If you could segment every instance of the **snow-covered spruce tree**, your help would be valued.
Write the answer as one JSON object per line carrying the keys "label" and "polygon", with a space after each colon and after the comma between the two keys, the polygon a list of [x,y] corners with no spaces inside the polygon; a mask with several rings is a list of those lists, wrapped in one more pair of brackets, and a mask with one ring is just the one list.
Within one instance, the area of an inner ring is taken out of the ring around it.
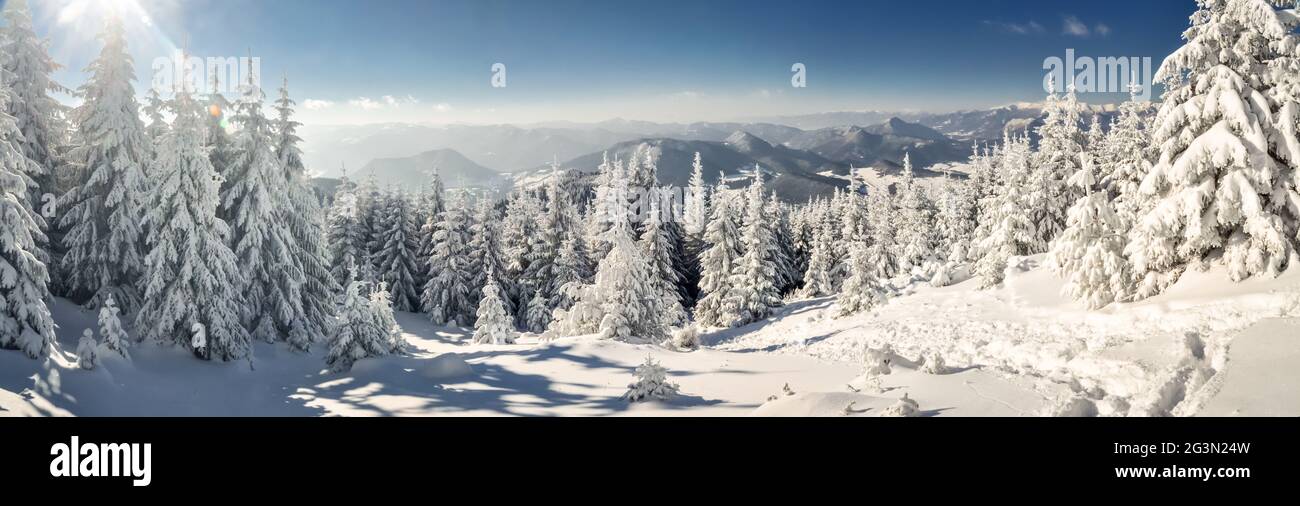
{"label": "snow-covered spruce tree", "polygon": [[[567,225],[567,199],[562,195],[559,187],[558,168],[554,167],[547,186],[547,201],[533,237],[528,252],[528,266],[522,277],[533,287],[533,292],[541,291],[543,299],[549,299],[556,289],[554,282],[556,263]],[[527,307],[535,294],[531,293],[520,307]],[[527,326],[527,315],[525,311],[521,323]]]}
{"label": "snow-covered spruce tree", "polygon": [[37,165],[23,154],[18,142],[22,137],[14,118],[6,113],[11,96],[7,84],[8,80],[7,71],[0,67],[0,274],[0,348],[21,350],[32,358],[43,358],[55,344],[54,325],[47,305],[49,276],[46,265],[39,259],[38,242],[43,239],[39,218],[33,210],[28,194],[33,185],[29,174],[38,171]]}
{"label": "snow-covered spruce tree", "polygon": [[[222,179],[220,190],[223,195],[230,181],[229,173],[235,157],[235,147],[230,132],[233,127],[231,120],[235,111],[230,102],[220,93],[221,85],[218,77],[219,73],[214,73],[209,84],[207,100],[204,109],[204,117],[206,128],[204,139],[204,145],[207,149],[213,169]],[[218,216],[229,223],[229,218],[224,208],[218,208]]]}
{"label": "snow-covered spruce tree", "polygon": [[916,182],[910,160],[910,154],[906,154],[903,163],[902,176],[898,185],[898,240],[899,254],[898,261],[900,267],[905,273],[922,266],[935,252],[934,222],[935,211],[933,205],[924,188]]}
{"label": "snow-covered spruce tree", "polygon": [[373,289],[369,296],[369,310],[377,333],[387,346],[387,352],[401,354],[406,352],[406,343],[401,330],[396,321],[390,297],[391,292],[383,282]]}
{"label": "snow-covered spruce tree", "polygon": [[123,328],[119,316],[120,310],[110,296],[99,310],[98,321],[100,339],[104,347],[124,357],[129,356],[127,349],[130,340],[129,336]]}
{"label": "snow-covered spruce tree", "polygon": [[222,203],[230,220],[233,250],[245,282],[239,289],[245,303],[244,323],[252,337],[269,341],[284,340],[297,349],[307,350],[312,339],[297,323],[306,318],[302,303],[301,289],[305,276],[293,256],[298,248],[286,221],[286,214],[292,211],[287,193],[288,182],[275,152],[276,148],[270,122],[262,112],[263,93],[251,73],[243,95],[237,105],[234,120],[240,127],[234,141],[236,155],[228,173]]}
{"label": "snow-covered spruce tree", "polygon": [[338,311],[338,322],[333,327],[328,337],[328,352],[326,358],[326,364],[332,372],[336,373],[349,371],[355,362],[364,358],[384,356],[392,349],[392,341],[376,324],[376,319],[369,302],[362,292],[367,283],[355,278],[356,268],[351,269],[354,275],[344,291]]}
{"label": "snow-covered spruce tree", "polygon": [[774,259],[777,270],[777,276],[775,282],[779,295],[784,295],[798,288],[802,282],[802,266],[796,266],[792,232],[789,221],[789,213],[786,206],[778,199],[775,192],[771,192],[764,208],[764,219],[771,224],[774,244]]}
{"label": "snow-covered spruce tree", "polygon": [[1049,254],[1049,267],[1066,280],[1062,293],[1082,302],[1090,309],[1097,309],[1124,297],[1128,279],[1126,264],[1123,254],[1124,238],[1120,229],[1120,223],[1112,208],[1109,194],[1100,187],[1094,173],[1094,166],[1085,154],[1082,169],[1071,178],[1070,183],[1084,189],[1085,195],[1070,209],[1066,228],[1053,244]]}
{"label": "snow-covered spruce tree", "polygon": [[[339,292],[340,282],[332,275],[329,257],[329,247],[325,239],[325,214],[309,182],[301,151],[298,145],[301,141],[296,132],[301,124],[293,119],[295,103],[289,96],[285,78],[275,107],[277,114],[272,126],[275,136],[276,156],[284,170],[289,208],[284,218],[293,239],[291,256],[303,275],[303,284],[300,290],[304,318],[294,322],[295,328],[291,332],[304,334],[308,341],[322,340],[334,318],[334,300]],[[419,303],[414,303],[405,310],[413,310]],[[303,338],[294,338],[290,341],[300,342]],[[411,290],[416,291],[420,285],[416,284]]]}
{"label": "snow-covered spruce tree", "polygon": [[[504,294],[510,301],[510,308],[526,307],[536,280],[526,277],[530,271],[533,243],[539,232],[539,217],[542,213],[540,201],[530,191],[517,191],[508,198],[505,216],[501,224],[499,239],[506,270],[501,273],[503,279],[515,280],[514,282],[499,284]],[[522,324],[522,318],[516,315],[516,324]]]}
{"label": "snow-covered spruce tree", "polygon": [[[328,243],[331,275],[339,286],[345,285],[350,278],[349,266],[357,266],[363,259],[364,240],[357,213],[357,204],[354,184],[344,175],[341,179],[331,206],[328,211],[328,223],[326,233],[326,239]],[[425,228],[436,226],[436,218],[431,224],[426,221]],[[427,260],[427,252],[420,257]]]}
{"label": "snow-covered spruce tree", "polygon": [[1027,203],[1030,199],[1032,181],[1031,153],[1028,139],[1024,137],[1013,139],[1005,136],[998,167],[1001,182],[995,195],[981,202],[983,220],[978,233],[980,258],[976,265],[976,272],[982,288],[991,288],[1002,283],[1009,257],[1031,253],[1040,236],[1036,232],[1035,222],[1030,219]]}
{"label": "snow-covered spruce tree", "polygon": [[83,143],[69,153],[70,160],[82,170],[83,177],[75,187],[60,198],[59,209],[67,209],[59,224],[67,231],[63,239],[66,252],[62,264],[71,298],[89,308],[98,308],[110,294],[127,313],[138,308],[139,298],[137,285],[143,266],[141,221],[145,187],[144,165],[150,159],[151,143],[145,134],[132,84],[134,74],[132,58],[127,52],[125,36],[120,20],[112,19],[99,37],[105,45],[100,54],[86,69],[91,75],[78,91],[84,102],[71,112],[77,135]]}
{"label": "snow-covered spruce tree", "polygon": [[608,220],[608,212],[600,207],[612,202],[618,202],[618,198],[626,199],[626,195],[616,197],[609,195],[612,191],[610,185],[616,173],[624,173],[623,161],[619,160],[610,161],[606,153],[593,181],[594,195],[587,213],[584,227],[585,241],[592,260],[603,259],[608,252],[609,246],[603,239],[611,224]]}
{"label": "snow-covered spruce tree", "polygon": [[627,181],[622,171],[613,171],[609,184],[610,191],[605,195],[609,201],[597,204],[603,217],[592,218],[609,220],[610,225],[600,239],[611,247],[599,264],[593,283],[582,288],[573,307],[569,311],[556,311],[556,320],[548,330],[549,335],[578,335],[596,333],[603,339],[658,342],[668,335],[663,299],[653,292],[652,275],[649,262],[633,240],[630,222],[627,216],[630,210],[626,199]]}
{"label": "snow-covered spruce tree", "polygon": [[380,270],[375,263],[379,248],[383,245],[382,234],[382,220],[384,205],[384,196],[379,187],[374,173],[372,170],[359,185],[355,192],[356,196],[356,215],[358,230],[357,234],[362,241],[359,246],[361,257],[358,261],[358,272],[362,280],[377,285]]}
{"label": "snow-covered spruce tree", "polygon": [[683,324],[687,318],[678,289],[680,276],[673,264],[672,246],[667,228],[657,201],[651,203],[639,242],[641,250],[649,264],[651,287],[651,293],[661,298],[667,320],[665,323],[672,326]]}
{"label": "snow-covered spruce tree", "polygon": [[[742,241],[734,209],[726,199],[715,198],[711,206],[711,215],[703,238],[707,247],[700,261],[701,265],[700,297],[695,308],[695,320],[706,326],[728,326],[732,323],[725,314],[726,302],[732,291],[733,274],[742,254]],[[720,197],[721,192],[714,192],[715,197]]]}
{"label": "snow-covered spruce tree", "polygon": [[473,342],[477,344],[512,344],[517,338],[512,317],[507,313],[502,298],[501,289],[497,286],[494,276],[489,273],[486,284],[481,290],[483,296],[479,303],[474,327]]}
{"label": "snow-covered spruce tree", "polygon": [[393,308],[398,311],[413,312],[419,308],[419,294],[422,287],[416,286],[416,272],[422,267],[418,255],[418,237],[414,211],[411,201],[406,194],[399,191],[392,194],[386,201],[387,206],[383,218],[383,235],[385,242],[378,254],[377,263],[381,269],[379,273],[381,281],[386,284],[391,295]]}
{"label": "snow-covered spruce tree", "polygon": [[1151,199],[1151,209],[1134,227],[1126,252],[1138,277],[1137,298],[1153,295],[1175,282],[1186,265],[1219,255],[1231,280],[1238,281],[1256,275],[1275,275],[1285,267],[1291,253],[1295,218],[1286,207],[1300,201],[1293,184],[1287,184],[1288,160],[1296,158],[1294,138],[1287,141],[1274,121],[1275,105],[1271,90],[1279,76],[1268,67],[1295,58],[1296,27],[1300,22],[1293,9],[1280,11],[1276,6],[1290,6],[1291,2],[1264,0],[1223,0],[1202,2],[1183,36],[1187,43],[1166,59],[1155,76],[1167,88],[1152,130],[1152,141],[1159,151],[1158,161],[1141,184],[1140,191]]}
{"label": "snow-covered spruce tree", "polygon": [[761,172],[756,172],[747,195],[745,224],[741,233],[741,246],[743,253],[734,267],[731,294],[725,305],[724,314],[735,325],[743,325],[765,318],[771,314],[773,309],[781,305],[781,297],[776,284],[778,276],[777,250],[771,222],[765,212],[766,197]]}
{"label": "snow-covered spruce tree", "polygon": [[875,275],[876,268],[872,264],[871,252],[865,241],[857,241],[850,249],[850,277],[845,281],[838,297],[839,311],[839,316],[846,316],[864,311],[881,304],[885,299],[885,293]]}
{"label": "snow-covered spruce tree", "polygon": [[882,280],[891,278],[899,272],[900,266],[899,254],[900,246],[898,242],[897,229],[899,221],[899,210],[896,204],[897,197],[891,193],[888,187],[878,186],[868,192],[868,215],[871,240],[869,254],[877,278]]}
{"label": "snow-covered spruce tree", "polygon": [[539,290],[535,290],[534,295],[530,300],[526,310],[526,323],[525,327],[528,332],[539,334],[545,331],[551,320],[551,311],[548,300],[544,298]]}
{"label": "snow-covered spruce tree", "polygon": [[682,286],[686,288],[687,295],[685,303],[689,306],[694,306],[695,302],[700,296],[701,266],[700,261],[707,247],[703,238],[708,222],[708,188],[704,178],[702,161],[698,151],[694,159],[689,185],[685,191],[683,205],[683,249],[684,257]]}
{"label": "snow-covered spruce tree", "polygon": [[[466,219],[472,221],[468,226],[468,245],[470,290],[468,312],[468,316],[472,317],[476,312],[477,302],[482,298],[481,287],[486,286],[489,275],[493,277],[497,285],[502,291],[502,301],[506,306],[506,311],[512,314],[516,313],[516,307],[508,295],[512,291],[505,289],[517,284],[507,271],[503,242],[501,238],[501,215],[497,207],[497,202],[486,196],[479,198],[473,217],[466,214]],[[465,320],[467,326],[469,320]]]}
{"label": "snow-covered spruce tree", "polygon": [[836,254],[836,249],[834,225],[828,212],[823,211],[816,214],[812,219],[820,225],[815,228],[807,269],[803,276],[803,286],[800,293],[806,297],[817,297],[831,295],[837,291],[836,274],[840,271],[838,267],[839,261]]}
{"label": "snow-covered spruce tree", "polygon": [[1084,149],[1085,136],[1080,128],[1080,115],[1074,85],[1068,84],[1066,97],[1062,99],[1056,95],[1054,80],[1049,80],[1050,92],[1044,108],[1044,123],[1038,129],[1040,141],[1033,163],[1035,169],[1031,175],[1029,201],[1025,203],[1032,209],[1030,218],[1036,223],[1036,240],[1030,253],[1046,252],[1049,243],[1064,229],[1067,210],[1078,197],[1079,193],[1071,189],[1066,181],[1079,170],[1079,155]]}
{"label": "snow-covered spruce tree", "polygon": [[[445,188],[436,167],[430,175],[430,181],[428,185],[419,195],[415,211],[419,247],[417,257],[423,266],[431,254],[433,243],[433,236],[439,217],[446,207],[445,194]],[[426,268],[419,268],[416,274],[417,287],[423,287],[428,281],[428,273]]]}
{"label": "snow-covered spruce tree", "polygon": [[1096,114],[1092,114],[1089,127],[1085,135],[1086,142],[1084,149],[1090,151],[1096,151],[1100,150],[1104,142],[1106,136],[1100,121],[1100,115]]}
{"label": "snow-covered spruce tree", "polygon": [[938,197],[936,222],[937,234],[940,238],[939,254],[948,262],[964,262],[976,225],[976,210],[978,203],[973,192],[967,188],[968,183],[954,182],[946,173]]}
{"label": "snow-covered spruce tree", "polygon": [[146,126],[146,133],[155,146],[159,143],[162,137],[167,131],[169,127],[164,118],[163,114],[169,107],[167,102],[161,96],[156,87],[151,87],[146,93],[143,111],[149,122]]}
{"label": "snow-covered spruce tree", "polygon": [[1117,217],[1125,234],[1149,208],[1148,198],[1140,192],[1140,185],[1152,167],[1149,155],[1151,151],[1150,135],[1145,114],[1150,108],[1148,103],[1139,101],[1136,97],[1139,88],[1134,81],[1130,88],[1130,99],[1119,107],[1118,114],[1100,151],[1099,170],[1098,178],[1104,188],[1108,190],[1115,199],[1114,206]]}
{"label": "snow-covered spruce tree", "polygon": [[[242,326],[243,274],[227,242],[229,231],[226,223],[217,217],[220,182],[203,143],[203,110],[185,89],[175,99],[176,118],[170,131],[161,138],[151,172],[157,180],[148,204],[147,218],[150,223],[142,287],[144,294],[143,304],[135,318],[137,338],[177,344],[190,350],[202,359],[235,360],[247,357],[251,351],[248,331]],[[195,347],[189,331],[196,325],[201,325],[206,331],[205,346]]]}
{"label": "snow-covered spruce tree", "polygon": [[84,370],[93,370],[99,365],[98,348],[98,344],[93,335],[91,329],[85,329],[78,343],[76,351],[78,366]]}
{"label": "snow-covered spruce tree", "polygon": [[559,253],[553,283],[557,288],[548,303],[548,307],[552,310],[559,309],[567,310],[571,308],[582,288],[594,275],[594,269],[587,255],[582,234],[572,233],[570,237],[564,240]]}
{"label": "snow-covered spruce tree", "polygon": [[452,194],[446,210],[442,214],[433,236],[433,248],[427,264],[429,280],[424,287],[421,299],[422,308],[436,325],[466,326],[473,318],[474,305],[470,299],[473,292],[473,274],[470,270],[471,262],[468,248],[470,243],[469,216],[463,194],[458,192]]}
{"label": "snow-covered spruce tree", "polygon": [[665,401],[677,395],[679,387],[674,383],[669,382],[667,376],[667,370],[651,357],[647,356],[646,361],[634,371],[635,380],[629,384],[628,389],[622,398],[629,402],[638,402],[650,400]]}
{"label": "snow-covered spruce tree", "polygon": [[47,45],[33,30],[31,14],[26,0],[11,0],[4,7],[5,26],[0,29],[0,59],[8,76],[10,97],[6,112],[15,119],[17,130],[23,134],[17,141],[19,151],[37,165],[29,175],[35,186],[27,193],[34,209],[39,209],[44,194],[59,194],[54,171],[62,163],[58,154],[67,140],[67,127],[64,117],[67,108],[51,95],[70,91],[54,81],[51,75],[62,67],[49,56]]}

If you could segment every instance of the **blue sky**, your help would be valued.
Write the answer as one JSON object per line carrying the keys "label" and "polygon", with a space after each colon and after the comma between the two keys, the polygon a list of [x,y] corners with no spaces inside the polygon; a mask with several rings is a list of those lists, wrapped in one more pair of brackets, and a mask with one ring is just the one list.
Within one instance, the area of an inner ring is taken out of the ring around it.
{"label": "blue sky", "polygon": [[[1067,2],[1038,0],[842,1],[739,1],[441,0],[32,0],[39,32],[49,37],[55,57],[69,67],[58,75],[65,84],[80,84],[80,71],[98,50],[93,36],[107,8],[125,13],[142,90],[151,78],[150,62],[186,42],[198,57],[257,55],[268,79],[288,75],[294,96],[302,103],[304,120],[319,123],[406,121],[493,123],[556,120],[595,121],[616,117],[665,121],[724,120],[764,115],[864,109],[946,111],[1041,99],[1044,57],[1064,57],[1067,47],[1081,55],[1151,57],[1156,65],[1177,46],[1194,4],[1191,0]],[[797,61],[807,65],[807,88],[790,87],[790,66]],[[506,63],[507,87],[490,87],[491,65]],[[1083,98],[1096,102],[1114,102],[1118,96],[1099,94]]]}

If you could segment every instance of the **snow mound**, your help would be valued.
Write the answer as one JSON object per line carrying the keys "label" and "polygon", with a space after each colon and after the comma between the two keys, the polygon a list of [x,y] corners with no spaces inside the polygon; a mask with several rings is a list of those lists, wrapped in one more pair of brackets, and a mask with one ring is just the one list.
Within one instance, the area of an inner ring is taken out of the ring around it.
{"label": "snow mound", "polygon": [[1197,414],[1201,416],[1268,416],[1291,417],[1300,416],[1300,396],[1296,395],[1300,388],[1296,372],[1300,367],[1300,318],[1266,319],[1247,329],[1233,341],[1227,352],[1227,359],[1223,371],[1214,378],[1217,382],[1215,393]]}
{"label": "snow mound", "polygon": [[462,378],[473,375],[472,369],[468,363],[458,354],[452,353],[444,353],[431,359],[417,370],[422,377],[432,380],[444,380]]}
{"label": "snow mound", "polygon": [[883,411],[879,416],[886,417],[913,417],[920,416],[919,404],[915,400],[911,399],[906,394],[895,403]]}

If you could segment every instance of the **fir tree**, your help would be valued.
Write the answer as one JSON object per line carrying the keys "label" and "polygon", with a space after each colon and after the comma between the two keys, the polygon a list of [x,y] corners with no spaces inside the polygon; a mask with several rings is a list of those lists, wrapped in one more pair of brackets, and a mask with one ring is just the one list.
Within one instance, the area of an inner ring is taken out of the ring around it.
{"label": "fir tree", "polygon": [[[1298,143],[1274,123],[1274,88],[1280,75],[1275,69],[1295,66],[1296,28],[1300,21],[1293,9],[1277,9],[1291,2],[1263,0],[1222,0],[1202,3],[1183,39],[1188,42],[1165,60],[1155,77],[1165,85],[1164,99],[1154,124],[1152,144],[1159,149],[1158,161],[1141,184],[1140,191],[1151,199],[1150,211],[1135,225],[1127,252],[1139,280],[1138,297],[1151,296],[1173,283],[1187,264],[1218,255],[1233,282],[1257,275],[1275,275],[1285,268],[1291,254],[1295,217],[1287,210],[1300,200],[1294,186],[1287,183],[1288,165],[1300,151],[1288,153]],[[1293,136],[1295,125],[1285,125]]]}
{"label": "fir tree", "polygon": [[98,317],[99,332],[102,343],[105,348],[117,353],[124,358],[129,356],[127,349],[130,338],[122,326],[119,316],[119,309],[110,296],[101,308]]}
{"label": "fir tree", "polygon": [[478,344],[512,344],[517,337],[511,316],[506,312],[505,306],[502,301],[502,294],[493,277],[489,274],[487,283],[481,290],[483,297],[478,305],[477,315],[474,326],[473,343]]}
{"label": "fir tree", "polygon": [[54,324],[47,306],[49,276],[46,265],[41,262],[37,244],[43,239],[39,218],[32,208],[28,193],[34,185],[29,174],[38,171],[37,164],[24,155],[18,142],[22,135],[14,118],[6,113],[11,95],[7,86],[9,72],[0,66],[0,274],[0,332],[0,348],[21,350],[32,358],[43,358],[55,344]]}
{"label": "fir tree", "polygon": [[33,29],[31,14],[26,0],[10,0],[4,7],[4,15],[7,25],[0,29],[0,52],[7,56],[0,59],[8,76],[10,97],[6,112],[14,118],[17,130],[23,134],[16,141],[19,152],[36,164],[28,174],[34,184],[28,193],[33,209],[39,209],[44,194],[59,194],[54,170],[62,164],[59,154],[65,143],[67,126],[64,118],[67,108],[51,95],[70,91],[53,80],[52,74],[63,68],[50,57],[47,43],[39,38]]}
{"label": "fir tree", "polygon": [[708,248],[701,259],[700,299],[696,304],[695,319],[704,325],[717,326],[726,326],[730,324],[725,313],[725,304],[733,289],[732,276],[740,259],[742,243],[733,208],[715,192],[709,222],[703,239]]}
{"label": "fir tree", "polygon": [[915,181],[909,154],[904,157],[902,176],[898,190],[898,209],[899,265],[905,272],[924,265],[934,252],[934,211],[932,203],[922,187]]}
{"label": "fir tree", "polygon": [[356,267],[351,270],[355,273],[343,293],[343,297],[338,312],[338,322],[333,327],[328,337],[328,352],[326,358],[326,364],[332,372],[339,373],[349,371],[355,362],[364,358],[384,356],[393,348],[391,338],[376,324],[377,320],[370,303],[362,294],[365,283],[355,278]]}
{"label": "fir tree", "polygon": [[[241,271],[227,242],[230,233],[227,224],[217,217],[219,180],[203,145],[203,112],[187,91],[182,90],[175,99],[175,118],[172,129],[161,138],[151,172],[157,179],[146,216],[150,224],[147,240],[149,253],[146,257],[143,281],[144,303],[134,320],[138,338],[178,344],[204,359],[235,360],[247,357],[251,353],[248,331],[241,325],[244,312]],[[189,331],[197,325],[205,328],[205,345],[195,347]]]}
{"label": "fir tree", "polygon": [[1118,218],[1114,214],[1108,194],[1100,189],[1093,171],[1093,164],[1085,158],[1082,169],[1072,177],[1070,183],[1084,189],[1086,195],[1070,209],[1066,230],[1053,242],[1048,264],[1067,281],[1062,292],[1068,296],[1081,301],[1090,309],[1096,309],[1123,298],[1127,283],[1126,263],[1122,253],[1124,242]]}
{"label": "fir tree", "polygon": [[143,165],[150,159],[151,143],[145,134],[132,84],[134,77],[132,58],[127,52],[124,32],[120,20],[112,19],[100,36],[105,48],[86,70],[92,75],[78,90],[84,102],[71,112],[82,144],[68,154],[84,175],[75,188],[61,197],[59,209],[68,209],[59,222],[67,232],[63,239],[67,251],[62,261],[68,287],[74,299],[90,308],[96,308],[111,295],[126,312],[138,307],[139,298],[136,284],[143,268],[141,220],[145,185]]}
{"label": "fir tree", "polygon": [[1032,209],[1031,218],[1037,225],[1035,229],[1036,240],[1032,246],[1032,253],[1046,252],[1049,242],[1063,230],[1068,208],[1078,198],[1078,193],[1070,188],[1066,181],[1079,170],[1079,154],[1083,152],[1085,137],[1080,128],[1079,106],[1073,84],[1068,85],[1066,97],[1061,100],[1056,94],[1054,81],[1049,81],[1051,92],[1046,101],[1044,124],[1037,130],[1040,137],[1039,148],[1034,161],[1035,169],[1031,174],[1029,200],[1026,204]]}
{"label": "fir tree", "polygon": [[875,276],[876,267],[872,265],[871,253],[865,242],[858,241],[850,249],[850,276],[845,282],[837,300],[839,305],[839,316],[845,316],[861,312],[882,304],[885,298],[884,291]]}
{"label": "fir tree", "polygon": [[414,212],[410,200],[404,193],[399,192],[390,196],[383,221],[385,244],[378,253],[377,262],[381,281],[386,284],[390,292],[394,310],[410,312],[419,308],[419,295],[420,287],[416,287],[416,273],[420,263],[417,256],[419,247]]}
{"label": "fir tree", "polygon": [[772,228],[772,223],[766,214],[764,189],[761,171],[756,173],[748,192],[745,224],[741,234],[741,247],[744,252],[738,261],[733,272],[732,291],[724,312],[734,325],[741,325],[760,320],[770,315],[773,309],[780,306],[781,300],[777,285],[778,275],[777,249]]}
{"label": "fir tree", "polygon": [[428,281],[424,287],[421,301],[423,310],[436,325],[466,326],[473,317],[474,306],[470,298],[474,291],[471,285],[470,257],[467,249],[469,244],[469,218],[463,195],[453,194],[446,211],[443,212],[433,236],[432,254],[428,260]]}
{"label": "fir tree", "polygon": [[979,236],[980,259],[975,268],[983,288],[990,288],[1002,283],[1009,257],[1028,254],[1032,251],[1040,237],[1036,232],[1035,222],[1031,220],[1027,213],[1031,181],[1030,151],[1028,141],[1024,138],[1013,140],[1009,138],[1005,141],[998,167],[1001,181],[999,191],[980,204],[984,210]]}

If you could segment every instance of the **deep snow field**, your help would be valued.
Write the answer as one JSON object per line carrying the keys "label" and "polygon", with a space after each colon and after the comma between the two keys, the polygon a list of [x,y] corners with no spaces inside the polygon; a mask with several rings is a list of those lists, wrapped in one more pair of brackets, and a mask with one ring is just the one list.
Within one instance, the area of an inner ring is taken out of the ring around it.
{"label": "deep snow field", "polygon": [[[349,374],[326,373],[323,344],[310,354],[290,352],[282,345],[258,343],[252,362],[205,363],[178,349],[143,342],[130,348],[131,360],[107,356],[93,372],[78,368],[73,352],[82,330],[96,326],[95,314],[58,299],[54,306],[61,350],[44,362],[29,359],[17,351],[0,350],[0,416],[234,416],[621,415],[648,416],[878,416],[899,414],[902,396],[915,401],[915,408],[900,410],[919,416],[1161,415],[1300,416],[1300,268],[1276,278],[1230,283],[1222,270],[1189,271],[1177,285],[1158,297],[1090,312],[1058,295],[1062,282],[1041,266],[1041,256],[1017,259],[1003,288],[979,292],[973,280],[941,288],[903,279],[893,280],[902,293],[874,311],[836,320],[835,298],[792,301],[771,319],[745,327],[704,333],[704,349],[686,352],[572,336],[543,344],[527,335],[514,345],[471,345],[468,330],[433,326],[420,314],[397,314],[413,353],[359,361]],[[649,354],[664,366],[682,394],[671,401],[630,404],[621,399],[635,369]]]}

